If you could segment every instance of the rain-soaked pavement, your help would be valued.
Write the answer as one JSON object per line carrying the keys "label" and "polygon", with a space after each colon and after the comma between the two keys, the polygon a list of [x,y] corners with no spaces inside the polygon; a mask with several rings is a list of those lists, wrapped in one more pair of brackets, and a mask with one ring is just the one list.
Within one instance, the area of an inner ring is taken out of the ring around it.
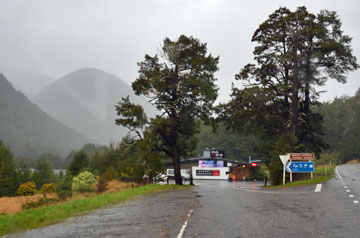
{"label": "rain-soaked pavement", "polygon": [[51,237],[61,238],[86,237],[99,237],[103,238],[108,237],[176,237],[190,209],[195,209],[198,205],[194,197],[193,191],[186,190],[171,190],[154,193],[137,197],[135,200],[101,209],[98,210],[91,214],[79,217],[71,218],[64,223],[53,225],[40,229],[33,230],[20,234],[15,234],[11,237],[46,238]]}
{"label": "rain-soaked pavement", "polygon": [[[360,204],[355,202],[360,200],[360,165],[338,166],[338,176],[334,179],[322,184],[321,192],[315,192],[316,185],[301,187],[281,189],[267,189],[261,188],[262,183],[250,182],[204,181],[195,181],[197,186],[190,190],[174,190],[151,194],[139,197],[135,200],[122,204],[101,209],[89,215],[70,219],[63,223],[15,235],[22,237],[177,237],[182,228],[183,237],[326,237],[360,237]],[[191,217],[187,217],[190,210],[193,210]],[[183,226],[185,222],[187,226]]]}

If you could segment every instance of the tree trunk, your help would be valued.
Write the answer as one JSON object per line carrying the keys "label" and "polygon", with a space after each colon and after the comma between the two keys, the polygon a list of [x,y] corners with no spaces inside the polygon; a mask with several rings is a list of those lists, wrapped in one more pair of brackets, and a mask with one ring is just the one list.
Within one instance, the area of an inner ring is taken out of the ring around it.
{"label": "tree trunk", "polygon": [[[305,92],[304,111],[305,119],[304,117],[305,123],[305,131],[303,139],[303,142],[305,146],[305,152],[308,152],[309,148],[308,149],[309,143],[309,123],[310,101],[310,82],[309,84],[310,78],[309,80],[310,74],[310,69],[307,69],[305,70],[309,72],[306,72]],[[310,67],[308,64],[307,67]]]}
{"label": "tree trunk", "polygon": [[305,68],[305,98],[304,102],[305,128],[306,126],[303,141],[304,146],[305,144],[305,152],[309,152],[309,129],[310,121],[309,117],[310,111],[310,84],[312,80],[311,64],[312,50],[312,38],[310,38],[309,41],[309,50],[308,50]]}
{"label": "tree trunk", "polygon": [[291,108],[291,133],[296,136],[297,130],[298,119],[299,111],[299,99],[298,95],[299,89],[299,76],[298,78],[299,70],[299,62],[297,50],[298,44],[298,34],[295,35],[295,40],[292,52],[293,58],[293,65],[292,86],[292,92],[291,99],[292,103]]}
{"label": "tree trunk", "polygon": [[[173,155],[173,161],[175,177],[175,183],[178,185],[182,185],[181,169],[180,162],[180,157],[179,148],[177,142],[177,128],[179,121],[177,113],[175,108],[171,108],[172,116],[172,135]],[[177,99],[177,85],[179,80],[178,75],[178,65],[176,65],[175,68],[175,74],[176,84],[174,85],[173,92],[173,99],[176,103]]]}
{"label": "tree trunk", "polygon": [[183,185],[182,181],[181,172],[180,159],[178,147],[179,146],[175,145],[173,147],[173,161],[175,177],[175,183],[178,185]]}

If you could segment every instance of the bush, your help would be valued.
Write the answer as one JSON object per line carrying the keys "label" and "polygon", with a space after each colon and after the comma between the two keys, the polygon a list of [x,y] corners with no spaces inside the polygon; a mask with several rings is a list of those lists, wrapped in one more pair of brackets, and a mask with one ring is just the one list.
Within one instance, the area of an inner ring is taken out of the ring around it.
{"label": "bush", "polygon": [[47,184],[43,184],[40,190],[42,194],[46,197],[46,193],[47,194],[55,193],[56,192],[56,188],[54,183],[49,183]]}
{"label": "bush", "polygon": [[16,192],[17,197],[18,196],[22,196],[33,195],[36,193],[36,186],[34,182],[28,182],[21,184]]}
{"label": "bush", "polygon": [[70,190],[71,191],[67,190],[61,190],[57,192],[57,195],[60,200],[64,200],[68,198],[72,197],[72,191]]}
{"label": "bush", "polygon": [[72,189],[72,191],[75,191],[83,193],[84,192],[89,192],[93,191],[93,185],[96,181],[96,179],[94,175],[90,172],[86,171],[84,171],[77,176],[73,178]]}
{"label": "bush", "polygon": [[57,185],[57,194],[59,199],[63,200],[67,198],[72,196],[72,177],[70,173],[67,173],[59,182]]}
{"label": "bush", "polygon": [[107,189],[107,180],[102,177],[97,177],[97,181],[95,185],[97,186],[95,186],[96,188],[96,192],[99,193],[105,192]]}
{"label": "bush", "polygon": [[42,206],[47,205],[58,202],[59,200],[60,199],[48,198],[42,198],[36,201],[28,201],[21,207],[24,209],[29,209],[36,208]]}
{"label": "bush", "polygon": [[114,168],[114,167],[111,166],[107,168],[105,172],[101,177],[106,181],[110,181],[116,179],[120,178],[119,177],[117,172]]}

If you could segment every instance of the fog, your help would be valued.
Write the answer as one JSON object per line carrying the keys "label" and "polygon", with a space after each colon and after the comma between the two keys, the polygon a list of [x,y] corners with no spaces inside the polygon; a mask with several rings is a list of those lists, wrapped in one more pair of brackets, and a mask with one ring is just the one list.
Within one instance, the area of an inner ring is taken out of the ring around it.
{"label": "fog", "polygon": [[[352,46],[355,55],[360,59],[360,29],[357,25],[360,21],[360,4],[358,0],[346,1],[327,0],[315,1],[278,1],[258,0],[244,1],[168,0],[119,1],[113,0],[100,1],[96,0],[1,0],[0,8],[0,71],[19,88],[34,95],[51,82],[75,70],[86,67],[98,68],[119,77],[130,84],[138,75],[137,62],[142,61],[145,54],[153,55],[157,53],[163,39],[167,36],[174,39],[181,34],[191,35],[207,43],[209,52],[215,55],[220,55],[220,69],[216,74],[220,88],[218,102],[224,102],[228,100],[234,76],[243,66],[253,60],[252,52],[254,47],[251,37],[256,28],[274,11],[282,5],[294,10],[298,6],[305,5],[311,13],[317,13],[322,9],[334,10],[339,14],[345,34],[353,37]],[[349,74],[348,83],[344,85],[330,80],[321,90],[328,90],[321,96],[321,100],[329,100],[344,94],[352,96],[360,86],[359,71]],[[42,75],[41,80],[28,75]]]}

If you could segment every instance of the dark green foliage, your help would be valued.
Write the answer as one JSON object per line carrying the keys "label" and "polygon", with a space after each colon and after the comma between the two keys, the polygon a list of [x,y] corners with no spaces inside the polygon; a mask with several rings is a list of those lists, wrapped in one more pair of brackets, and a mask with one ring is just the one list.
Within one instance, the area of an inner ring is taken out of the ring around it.
{"label": "dark green foliage", "polygon": [[64,169],[66,168],[64,164],[64,160],[62,159],[58,156],[54,155],[50,153],[45,153],[47,154],[42,154],[36,159],[42,161],[47,161],[51,163],[55,169]]}
{"label": "dark green foliage", "polygon": [[13,196],[17,189],[19,184],[17,178],[16,168],[15,167],[15,163],[13,155],[8,147],[4,145],[2,141],[0,139],[0,197],[7,196]]}
{"label": "dark green foliage", "polygon": [[85,152],[89,158],[93,156],[97,153],[99,153],[101,154],[105,152],[106,148],[106,146],[97,145],[89,143],[85,145],[81,148],[81,151]]}
{"label": "dark green foliage", "polygon": [[141,105],[137,105],[130,102],[129,97],[128,95],[126,98],[122,98],[122,101],[119,102],[115,107],[116,107],[117,115],[122,116],[122,117],[115,120],[115,121],[117,125],[121,125],[129,129],[131,133],[132,132],[135,132],[140,139],[142,139],[141,133],[140,133],[139,129],[141,130],[146,125],[147,121],[147,117]]}
{"label": "dark green foliage", "polygon": [[[256,64],[247,64],[236,76],[236,80],[242,80],[246,82],[245,88],[233,88],[232,97],[230,102],[219,107],[220,115],[219,119],[225,121],[228,127],[238,132],[252,134],[260,138],[265,143],[262,147],[263,156],[273,157],[270,173],[277,173],[277,163],[274,159],[275,145],[282,141],[281,136],[285,135],[289,138],[295,137],[296,141],[302,152],[314,152],[318,157],[322,150],[328,148],[328,144],[323,140],[324,132],[322,115],[313,110],[313,106],[318,105],[317,99],[319,95],[315,87],[324,84],[327,79],[334,79],[340,82],[346,82],[346,74],[350,71],[356,70],[358,66],[356,57],[352,55],[351,38],[343,34],[340,20],[335,12],[322,11],[317,15],[308,12],[305,7],[299,7],[294,12],[282,7],[271,14],[265,22],[261,24],[252,37],[252,41],[257,44],[253,53]],[[277,182],[277,178],[273,174],[272,178]]]}
{"label": "dark green foliage", "polygon": [[72,178],[73,178],[70,173],[67,173],[57,184],[57,193],[59,198],[62,199],[62,200],[72,196]]}
{"label": "dark green foliage", "polygon": [[107,181],[111,181],[112,180],[117,179],[119,178],[119,174],[118,173],[115,169],[114,167],[108,167],[104,173],[100,176],[103,180]]}
{"label": "dark green foliage", "polygon": [[47,161],[38,161],[34,172],[32,176],[32,180],[35,182],[37,189],[40,189],[43,184],[56,182],[56,177],[53,170],[55,170],[54,169],[51,163]]}
{"label": "dark green foliage", "polygon": [[351,160],[360,158],[360,151],[359,147],[360,135],[359,127],[360,123],[360,88],[356,93],[354,97],[346,97],[336,98],[331,102],[327,102],[320,108],[315,108],[318,112],[324,115],[324,126],[327,134],[323,137],[330,143],[330,147],[326,152],[339,154],[339,158],[343,163]]}
{"label": "dark green foliage", "polygon": [[270,178],[272,182],[272,185],[278,185],[282,184],[283,174],[283,166],[282,162],[279,157],[279,155],[283,155],[287,153],[289,153],[289,151],[294,152],[298,152],[300,148],[298,145],[297,137],[293,136],[282,135],[279,139],[275,146],[270,165],[269,166]]}
{"label": "dark green foliage", "polygon": [[218,127],[214,133],[213,127],[202,124],[200,128],[200,132],[198,136],[197,135],[198,141],[196,151],[195,151],[198,156],[202,156],[204,148],[210,148],[221,149],[225,150],[226,158],[235,160],[248,161],[249,155],[254,159],[258,158],[255,149],[260,145],[260,141],[253,136],[249,136],[245,135],[235,132],[231,131],[227,131],[225,126],[223,123],[219,123]]}
{"label": "dark green foliage", "polygon": [[68,168],[68,171],[74,176],[78,175],[81,171],[83,169],[87,168],[89,165],[89,160],[87,154],[83,151],[79,151],[74,154],[74,157],[70,164]]}
{"label": "dark green foliage", "polygon": [[32,173],[28,165],[27,161],[23,160],[19,160],[17,164],[17,177],[19,184],[22,184],[31,180],[31,177]]}
{"label": "dark green foliage", "polygon": [[[191,156],[191,152],[196,148],[196,140],[195,135],[198,133],[199,123],[194,119],[199,118],[208,122],[212,111],[212,105],[216,99],[217,95],[217,88],[214,83],[215,81],[214,73],[218,70],[219,57],[214,57],[210,54],[207,54],[207,48],[206,44],[202,43],[197,39],[183,35],[174,41],[166,37],[163,43],[160,55],[151,56],[145,55],[145,60],[139,63],[139,77],[133,82],[132,86],[135,94],[147,97],[152,104],[160,111],[160,115],[150,121],[147,129],[149,133],[149,141],[153,142],[151,151],[155,151],[163,153],[172,158],[174,166],[176,184],[182,184],[180,172],[180,157],[185,158]],[[120,117],[117,121],[117,123],[127,127],[132,131],[136,132],[141,140],[143,139],[140,132],[147,120],[141,108],[129,102],[128,98],[123,98],[116,109]]]}

